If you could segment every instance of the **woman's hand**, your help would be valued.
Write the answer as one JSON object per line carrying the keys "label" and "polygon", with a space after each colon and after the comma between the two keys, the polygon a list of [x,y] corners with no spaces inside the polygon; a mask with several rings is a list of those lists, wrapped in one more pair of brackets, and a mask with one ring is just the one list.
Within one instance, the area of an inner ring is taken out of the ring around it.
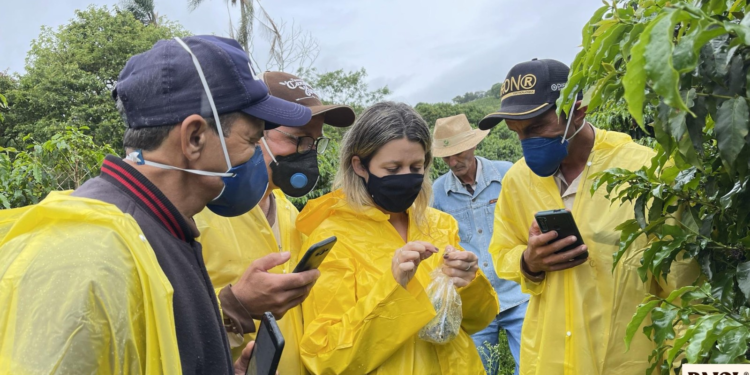
{"label": "woman's hand", "polygon": [[392,273],[395,279],[402,287],[406,288],[406,286],[416,273],[419,263],[423,260],[438,252],[438,249],[433,245],[429,243],[421,241],[417,241],[408,243],[396,251],[392,261]]}
{"label": "woman's hand", "polygon": [[453,282],[456,287],[464,287],[470,284],[475,279],[478,268],[478,261],[477,257],[474,253],[467,251],[457,251],[453,246],[447,246],[444,258],[444,263],[443,272],[452,279]]}

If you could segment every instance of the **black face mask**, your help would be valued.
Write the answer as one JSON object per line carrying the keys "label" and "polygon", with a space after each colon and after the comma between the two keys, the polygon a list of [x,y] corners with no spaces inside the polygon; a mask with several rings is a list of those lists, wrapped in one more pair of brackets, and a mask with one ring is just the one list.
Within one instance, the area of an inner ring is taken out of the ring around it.
{"label": "black face mask", "polygon": [[370,173],[369,180],[366,184],[367,191],[371,196],[375,204],[387,211],[395,213],[405,212],[414,202],[418,196],[424,180],[424,175],[419,173],[392,175],[381,177],[376,176]]}
{"label": "black face mask", "polygon": [[273,160],[270,165],[273,174],[272,179],[273,183],[278,187],[286,194],[293,197],[301,197],[313,190],[319,179],[319,172],[317,158],[317,153],[313,150],[303,154],[297,153],[284,156],[274,156],[266,144],[266,149],[271,155]]}

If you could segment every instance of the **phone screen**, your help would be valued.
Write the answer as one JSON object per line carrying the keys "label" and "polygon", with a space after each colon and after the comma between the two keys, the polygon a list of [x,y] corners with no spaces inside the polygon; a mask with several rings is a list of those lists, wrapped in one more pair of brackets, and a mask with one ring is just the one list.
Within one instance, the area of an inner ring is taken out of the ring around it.
{"label": "phone screen", "polygon": [[247,368],[246,375],[274,375],[276,371],[274,367],[274,359],[276,356],[276,349],[270,336],[269,331],[264,322],[261,322],[256,339],[255,345]]}

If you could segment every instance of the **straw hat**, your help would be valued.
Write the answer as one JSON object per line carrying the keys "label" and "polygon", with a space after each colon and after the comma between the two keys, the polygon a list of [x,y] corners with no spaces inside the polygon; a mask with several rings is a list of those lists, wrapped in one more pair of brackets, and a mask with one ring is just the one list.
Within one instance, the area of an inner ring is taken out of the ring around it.
{"label": "straw hat", "polygon": [[446,157],[461,153],[478,145],[488,134],[490,130],[486,130],[472,129],[467,118],[463,113],[455,116],[438,119],[435,126],[433,136],[434,139],[432,148],[433,156],[438,157]]}

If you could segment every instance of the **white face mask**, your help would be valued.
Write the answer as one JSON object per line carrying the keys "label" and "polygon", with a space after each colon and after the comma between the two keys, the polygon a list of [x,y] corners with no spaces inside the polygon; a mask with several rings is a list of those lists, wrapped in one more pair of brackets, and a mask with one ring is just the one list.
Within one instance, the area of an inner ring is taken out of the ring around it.
{"label": "white face mask", "polygon": [[198,73],[205,92],[212,110],[224,156],[228,171],[223,173],[181,168],[151,161],[145,160],[142,154],[142,150],[137,150],[127,155],[126,159],[141,165],[147,165],[163,169],[176,170],[199,175],[217,177],[233,177],[235,173],[229,173],[232,167],[227,149],[225,140],[217,109],[216,109],[212,95],[206,80],[201,66],[198,60],[189,47],[178,37],[173,38],[190,54],[195,67]]}

